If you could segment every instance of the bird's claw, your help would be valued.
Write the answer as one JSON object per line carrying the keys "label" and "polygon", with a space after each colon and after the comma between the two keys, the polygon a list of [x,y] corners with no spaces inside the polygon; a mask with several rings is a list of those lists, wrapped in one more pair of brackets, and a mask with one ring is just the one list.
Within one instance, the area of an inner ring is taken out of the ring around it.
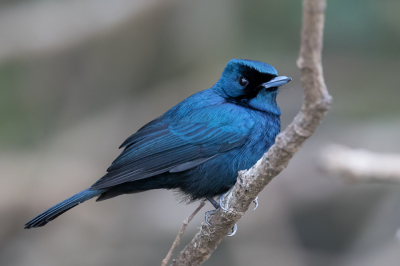
{"label": "bird's claw", "polygon": [[[218,210],[210,210],[212,211],[207,211],[205,214],[205,222],[208,224],[206,225],[212,226],[210,222],[209,221],[210,217]],[[237,231],[237,226],[235,223],[234,227],[233,227],[231,232],[226,235],[230,237],[235,235]]]}
{"label": "bird's claw", "polygon": [[235,235],[237,231],[237,225],[236,223],[232,229],[232,232],[228,234],[226,235],[230,237],[231,237]]}
{"label": "bird's claw", "polygon": [[[207,211],[205,214],[205,223],[206,221],[207,225],[212,226],[210,222],[209,221],[210,217],[216,212],[217,212],[218,209],[214,209],[216,210]],[[235,224],[231,232],[226,235],[230,237],[235,235],[237,231],[237,225]],[[221,205],[219,206],[222,210],[227,211],[229,211],[228,210],[222,207],[222,203],[223,197],[222,195],[220,198],[219,204]]]}
{"label": "bird's claw", "polygon": [[228,211],[228,209],[224,208],[222,202],[223,204],[224,196],[225,195],[221,195],[219,199],[219,204],[221,209],[225,211]]}
{"label": "bird's claw", "polygon": [[218,210],[210,210],[212,211],[207,211],[205,214],[205,221],[210,227],[211,225],[209,221],[209,218]]}
{"label": "bird's claw", "polygon": [[258,206],[258,195],[253,201],[254,205],[255,203],[255,208],[252,210],[256,210]]}

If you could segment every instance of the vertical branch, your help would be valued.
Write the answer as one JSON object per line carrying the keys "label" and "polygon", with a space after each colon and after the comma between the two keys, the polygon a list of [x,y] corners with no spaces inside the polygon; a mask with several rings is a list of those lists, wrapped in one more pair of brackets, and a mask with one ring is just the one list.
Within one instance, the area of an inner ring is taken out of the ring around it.
{"label": "vertical branch", "polygon": [[202,224],[201,229],[192,240],[182,251],[172,265],[179,266],[187,265],[194,266],[199,265],[208,259],[212,253],[234,225],[246,212],[250,204],[268,183],[286,167],[289,161],[302,145],[315,131],[331,105],[331,98],[324,82],[321,60],[325,9],[327,0],[303,0],[303,17],[300,53],[297,64],[301,71],[301,79],[304,92],[304,102],[300,111],[289,126],[277,136],[275,143],[263,157],[250,169],[246,171],[240,171],[236,184],[225,198],[224,206],[229,206],[227,211],[220,209],[210,219],[212,226]]}

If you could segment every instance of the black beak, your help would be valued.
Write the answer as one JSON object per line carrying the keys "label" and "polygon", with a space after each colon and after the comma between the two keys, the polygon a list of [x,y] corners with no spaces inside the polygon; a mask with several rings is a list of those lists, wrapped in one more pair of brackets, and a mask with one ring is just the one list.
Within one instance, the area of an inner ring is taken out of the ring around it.
{"label": "black beak", "polygon": [[270,88],[276,87],[276,88],[281,86],[291,81],[292,79],[291,77],[283,76],[278,76],[269,81],[265,83],[261,84],[261,86],[267,89]]}

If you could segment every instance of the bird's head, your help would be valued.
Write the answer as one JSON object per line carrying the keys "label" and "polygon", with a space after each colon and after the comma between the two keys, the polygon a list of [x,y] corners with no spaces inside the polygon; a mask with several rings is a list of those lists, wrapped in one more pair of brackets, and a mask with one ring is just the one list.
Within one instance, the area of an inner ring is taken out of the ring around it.
{"label": "bird's head", "polygon": [[280,110],[276,103],[276,97],[278,92],[278,88],[292,80],[290,77],[282,76],[278,76],[278,73],[274,67],[268,64],[259,61],[236,59],[232,59],[228,63],[223,72],[216,86],[222,96],[228,101],[254,109],[275,114],[280,116]]}

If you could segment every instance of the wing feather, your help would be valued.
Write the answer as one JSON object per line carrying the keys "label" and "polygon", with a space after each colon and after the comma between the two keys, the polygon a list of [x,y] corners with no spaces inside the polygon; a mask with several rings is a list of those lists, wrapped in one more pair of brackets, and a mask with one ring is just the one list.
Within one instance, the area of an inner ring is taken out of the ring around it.
{"label": "wing feather", "polygon": [[211,127],[203,123],[175,124],[169,124],[158,118],[142,128],[136,133],[129,137],[121,146],[125,148],[108,169],[108,173],[96,182],[90,189],[99,189],[114,186],[126,182],[134,181],[157,175],[166,172],[178,172],[185,171],[212,159],[216,158],[219,154],[240,146],[244,144],[247,139],[248,134],[238,133],[232,132],[232,129],[228,127]]}

